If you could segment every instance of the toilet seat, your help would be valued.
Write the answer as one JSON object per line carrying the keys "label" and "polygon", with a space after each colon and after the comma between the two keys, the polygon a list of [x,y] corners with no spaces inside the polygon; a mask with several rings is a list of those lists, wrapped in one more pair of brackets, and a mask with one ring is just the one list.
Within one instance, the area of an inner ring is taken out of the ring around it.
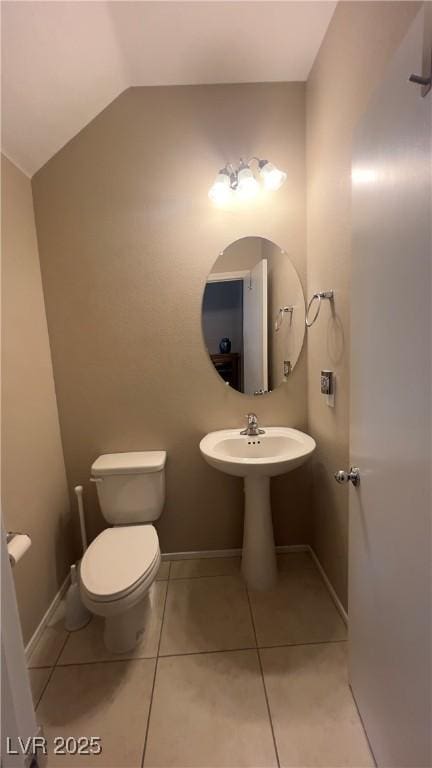
{"label": "toilet seat", "polygon": [[81,562],[80,571],[81,585],[85,594],[92,602],[103,603],[124,599],[140,588],[151,585],[159,566],[160,558],[159,543],[157,533],[153,525],[133,525],[109,528],[100,533],[86,551]]}

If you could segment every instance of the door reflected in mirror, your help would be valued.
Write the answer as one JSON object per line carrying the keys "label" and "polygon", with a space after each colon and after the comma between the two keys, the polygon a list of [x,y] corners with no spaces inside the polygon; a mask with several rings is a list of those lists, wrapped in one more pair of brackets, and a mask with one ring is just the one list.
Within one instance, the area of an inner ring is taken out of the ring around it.
{"label": "door reflected in mirror", "polygon": [[300,279],[286,252],[273,242],[261,237],[245,237],[233,243],[219,255],[207,280],[204,292],[202,308],[202,323],[204,339],[209,356],[215,368],[226,384],[247,395],[257,395],[269,392],[288,379],[299,357],[303,343],[305,328],[305,303]]}

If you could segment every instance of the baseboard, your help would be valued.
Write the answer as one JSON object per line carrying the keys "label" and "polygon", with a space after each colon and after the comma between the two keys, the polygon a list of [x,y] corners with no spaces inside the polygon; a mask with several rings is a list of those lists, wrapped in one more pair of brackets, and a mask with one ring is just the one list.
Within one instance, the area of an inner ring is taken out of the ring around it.
{"label": "baseboard", "polygon": [[70,575],[69,573],[46,611],[34,633],[25,647],[25,654],[27,663],[42,634],[55,612],[59,604],[67,591],[70,581]]}
{"label": "baseboard", "polygon": [[235,549],[215,550],[187,551],[166,553],[162,553],[161,557],[163,561],[190,559],[222,558],[223,557],[232,557],[241,555],[242,550],[239,548],[233,548]]}
{"label": "baseboard", "polygon": [[313,548],[309,545],[308,549],[319,571],[332,598],[334,603],[340,614],[345,624],[348,625],[348,614],[341,602],[323,567],[316,553]]}
{"label": "baseboard", "polygon": [[[241,556],[242,552],[242,548],[233,548],[235,549],[212,550],[191,551],[164,553],[161,555],[162,561],[190,559],[196,559],[217,558]],[[281,553],[299,551],[309,551],[309,545],[283,545],[281,546],[276,546],[276,551]]]}
{"label": "baseboard", "polygon": [[306,544],[301,544],[297,545],[279,545],[275,547],[277,553],[302,552],[309,551],[310,547]]}

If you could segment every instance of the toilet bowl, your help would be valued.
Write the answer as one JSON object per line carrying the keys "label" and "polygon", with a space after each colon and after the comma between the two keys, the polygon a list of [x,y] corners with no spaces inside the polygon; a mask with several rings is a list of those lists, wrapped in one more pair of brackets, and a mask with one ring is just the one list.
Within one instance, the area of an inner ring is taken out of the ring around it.
{"label": "toilet bowl", "polygon": [[166,460],[166,452],[155,451],[103,455],[92,464],[92,478],[97,484],[98,497],[103,515],[113,526],[102,531],[90,545],[83,556],[80,569],[80,585],[83,602],[91,612],[105,618],[104,642],[109,652],[124,653],[132,651],[145,629],[149,600],[149,590],[156,577],[161,561],[159,543],[156,530],[150,521],[158,518],[162,511],[165,495],[164,469]]}

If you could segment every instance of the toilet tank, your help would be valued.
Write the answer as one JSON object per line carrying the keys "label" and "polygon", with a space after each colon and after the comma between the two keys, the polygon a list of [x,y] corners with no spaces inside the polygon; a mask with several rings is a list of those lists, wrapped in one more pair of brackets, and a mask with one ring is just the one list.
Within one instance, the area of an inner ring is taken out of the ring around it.
{"label": "toilet tank", "polygon": [[111,525],[138,524],[154,521],[160,517],[165,499],[165,473],[166,451],[144,451],[140,452],[117,453],[101,455],[96,459],[91,468],[91,478],[96,484],[99,502],[103,516]]}

